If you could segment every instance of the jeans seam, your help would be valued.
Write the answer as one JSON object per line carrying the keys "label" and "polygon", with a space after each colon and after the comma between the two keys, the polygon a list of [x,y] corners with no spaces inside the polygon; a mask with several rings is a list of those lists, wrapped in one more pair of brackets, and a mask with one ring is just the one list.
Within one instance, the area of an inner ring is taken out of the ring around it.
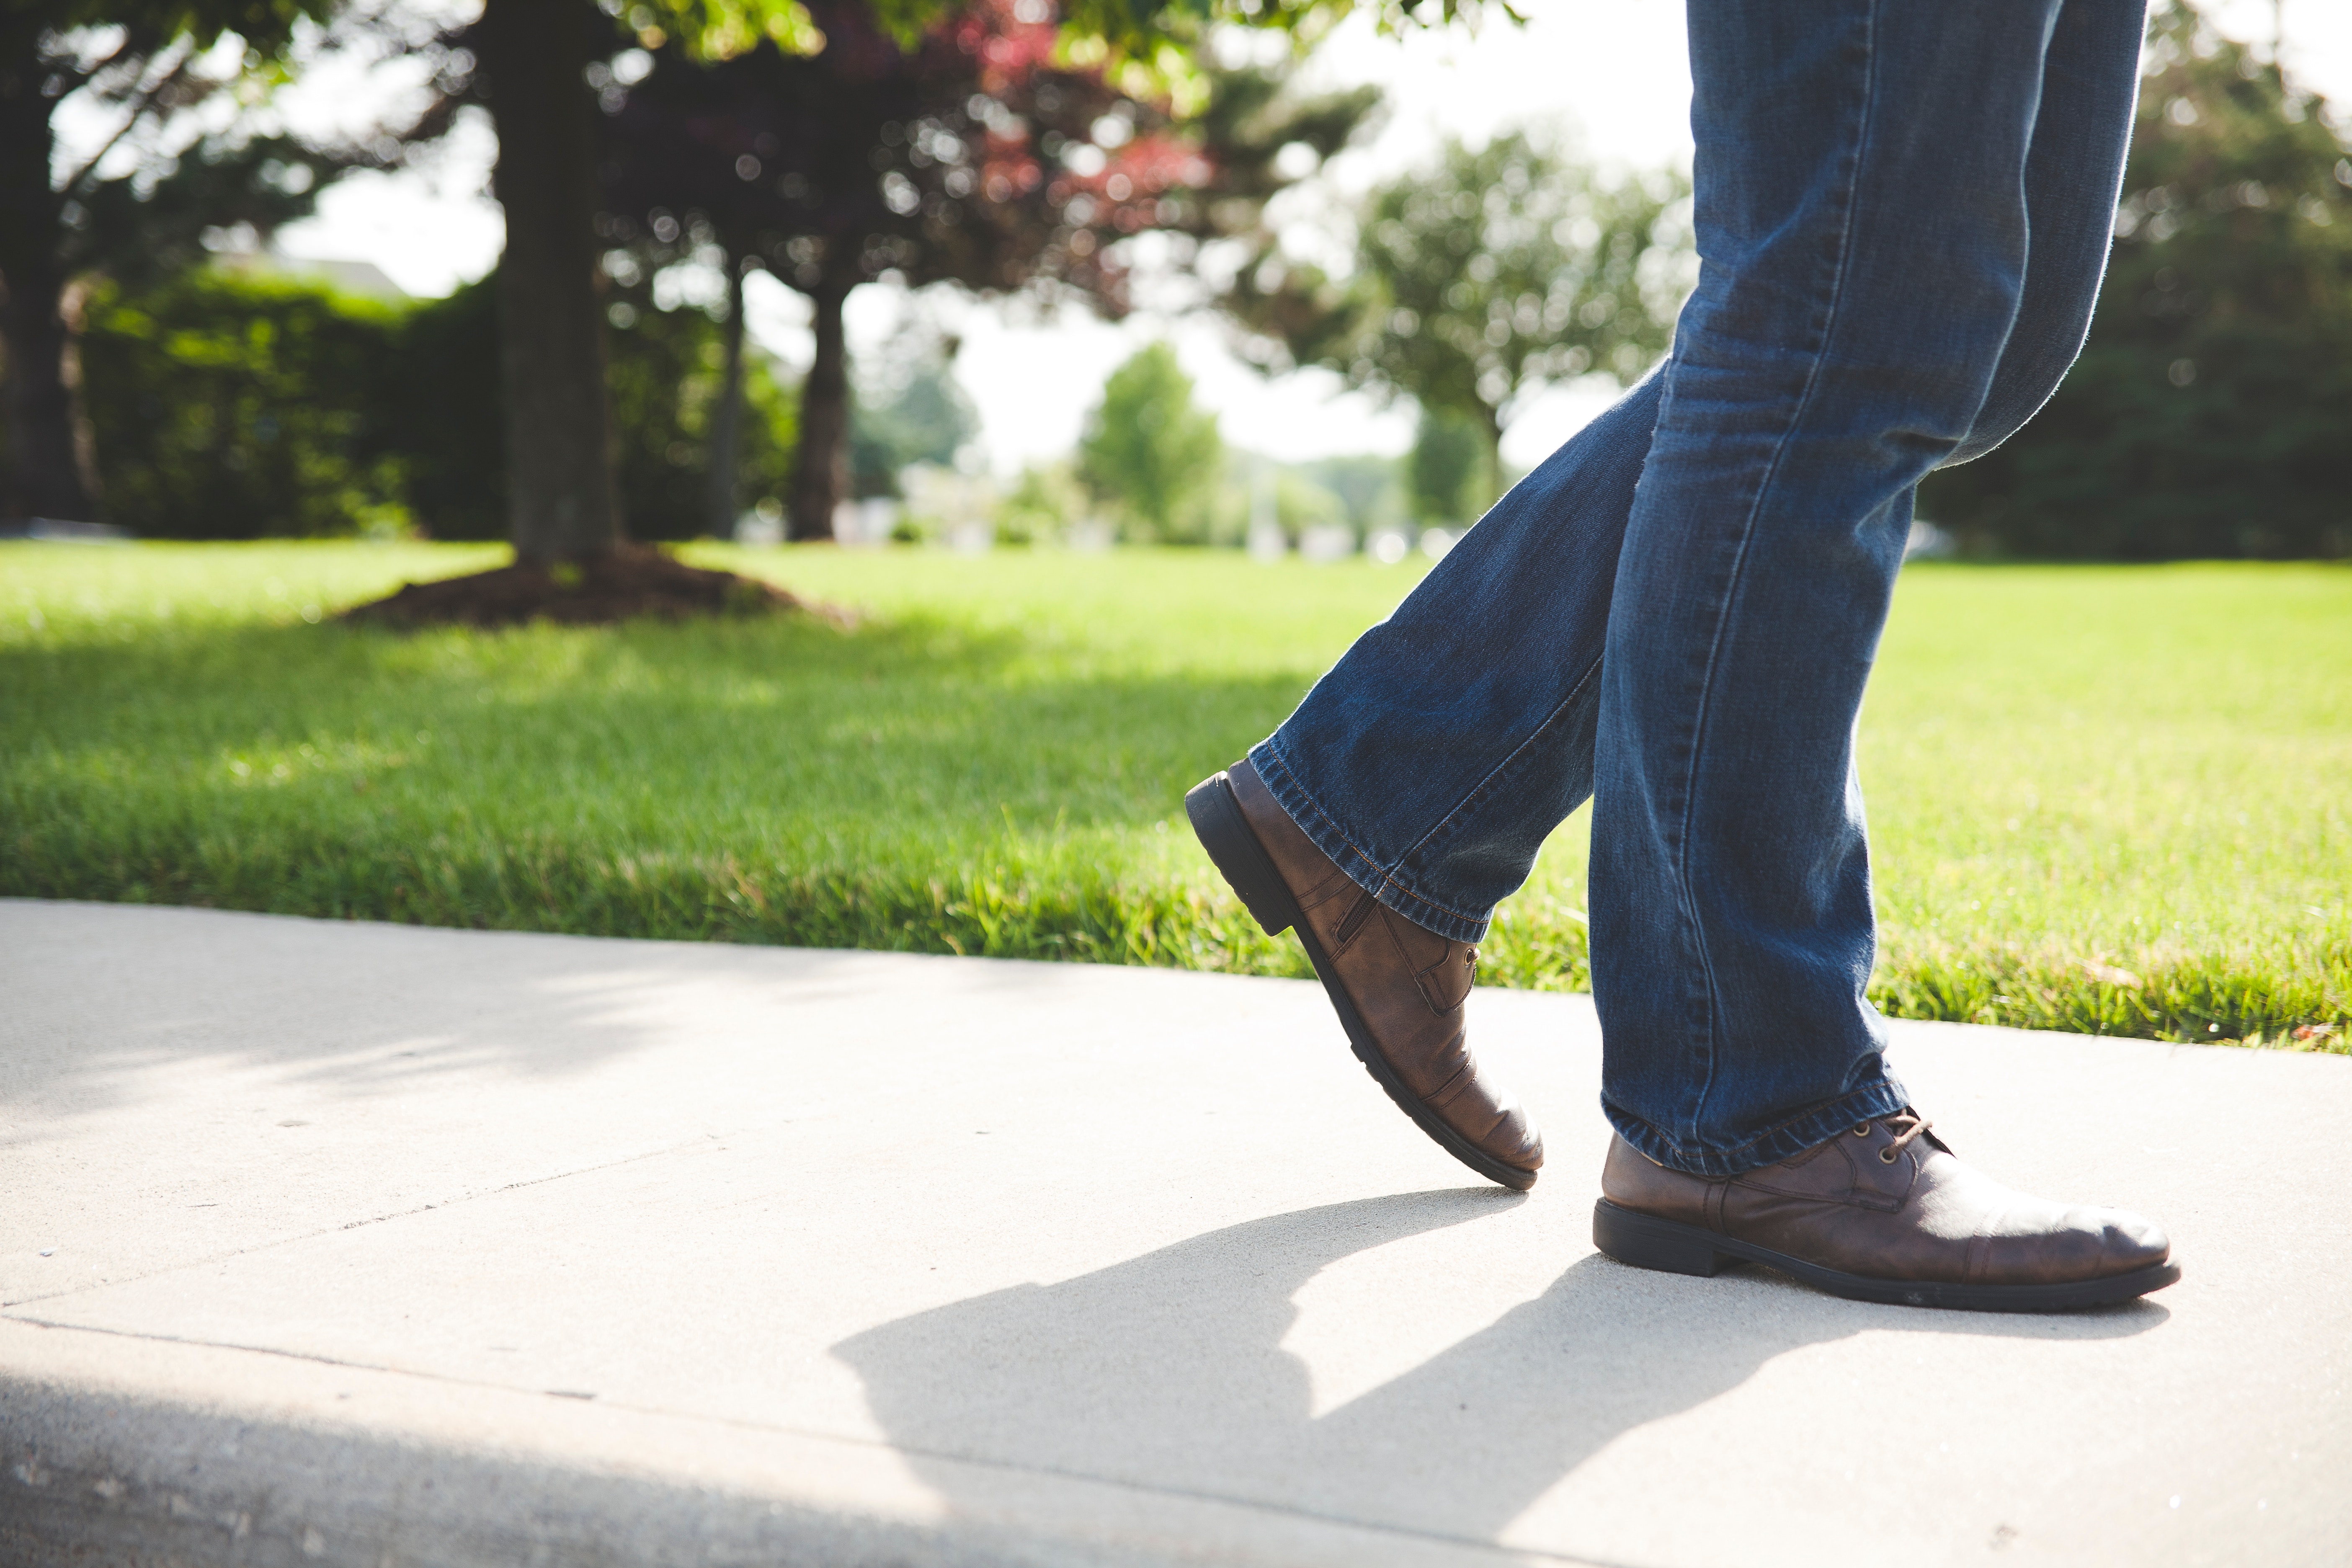
{"label": "jeans seam", "polygon": [[1400,861],[1400,868],[1425,850],[1443,843],[1442,836],[1457,826],[1464,816],[1495,793],[1500,781],[1591,688],[1601,667],[1601,658],[1597,656],[1570,691],[1521,742],[1416,841],[1407,848]]}
{"label": "jeans seam", "polygon": [[1331,815],[1316,801],[1281,755],[1274,742],[1279,739],[1278,734],[1266,742],[1267,756],[1276,769],[1306,798],[1349,851],[1371,870],[1382,888],[1389,889],[1402,898],[1455,921],[1473,925],[1484,925],[1487,923],[1446,908],[1394,881],[1379,861],[1353,840]]}
{"label": "jeans seam", "polygon": [[1837,241],[1837,262],[1807,379],[1765,468],[1742,521],[1730,574],[1701,678],[1699,708],[1690,731],[1693,742],[1685,760],[1683,798],[1675,858],[1683,916],[1703,978],[1706,1011],[1700,1084],[1691,1110],[1694,1126],[1704,1119],[1717,1065],[1717,1033],[1724,1007],[1692,888],[1688,855],[1692,837],[1698,768],[1726,627],[1736,614],[1747,557],[1758,517],[1779,474],[1790,443],[1808,411],[1826,360],[1852,259],[1852,238],[1861,170],[1870,140],[1877,59],[1875,50],[1876,0],[1864,5],[1864,77],[1857,134],[1853,146]]}
{"label": "jeans seam", "polygon": [[[1597,656],[1570,691],[1538,725],[1403,853],[1396,870],[1432,846],[1467,812],[1493,794],[1500,779],[1550,730],[1592,685],[1602,662]],[[1318,804],[1318,813],[1331,823],[1338,837],[1378,875],[1383,887],[1390,889],[1400,897],[1467,924],[1489,925],[1494,914],[1491,906],[1485,916],[1474,917],[1445,906],[1397,880],[1394,872],[1356,844]],[[1274,752],[1276,765],[1303,795],[1307,794],[1293,770]]]}

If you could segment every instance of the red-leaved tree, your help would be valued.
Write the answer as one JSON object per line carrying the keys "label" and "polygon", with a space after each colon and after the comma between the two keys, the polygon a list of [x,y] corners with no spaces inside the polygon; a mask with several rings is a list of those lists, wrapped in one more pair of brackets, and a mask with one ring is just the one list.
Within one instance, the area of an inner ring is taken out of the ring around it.
{"label": "red-leaved tree", "polygon": [[788,510],[793,538],[825,538],[845,486],[850,405],[842,307],[851,289],[890,274],[913,287],[945,281],[991,294],[1019,291],[1076,300],[1114,318],[1130,305],[1120,241],[1149,229],[1208,240],[1255,224],[1265,199],[1287,181],[1273,170],[1280,148],[1300,141],[1325,156],[1353,133],[1374,100],[1368,92],[1292,102],[1269,72],[1210,72],[1204,101],[1181,117],[1166,102],[1120,92],[1101,67],[1069,64],[1047,0],[972,0],[903,49],[858,0],[830,0],[811,11],[826,39],[821,53],[798,58],[766,43],[731,60],[703,65],[675,47],[660,51],[641,79],[607,88],[599,233],[655,263],[710,248],[730,279],[730,389],[713,443],[713,524],[720,524],[732,485],[729,439],[740,349],[742,275],[762,268],[810,300],[815,358],[803,387],[798,453]]}

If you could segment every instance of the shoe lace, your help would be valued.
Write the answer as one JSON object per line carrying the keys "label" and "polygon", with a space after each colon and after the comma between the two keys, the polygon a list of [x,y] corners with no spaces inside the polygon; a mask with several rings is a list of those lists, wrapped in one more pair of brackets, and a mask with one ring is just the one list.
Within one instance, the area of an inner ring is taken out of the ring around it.
{"label": "shoe lace", "polygon": [[[1907,1107],[1884,1119],[1889,1130],[1896,1134],[1893,1141],[1878,1152],[1882,1162],[1892,1164],[1899,1158],[1903,1151],[1929,1131],[1933,1123]],[[1867,1136],[1871,1124],[1865,1121],[1857,1124],[1853,1131],[1857,1136]]]}

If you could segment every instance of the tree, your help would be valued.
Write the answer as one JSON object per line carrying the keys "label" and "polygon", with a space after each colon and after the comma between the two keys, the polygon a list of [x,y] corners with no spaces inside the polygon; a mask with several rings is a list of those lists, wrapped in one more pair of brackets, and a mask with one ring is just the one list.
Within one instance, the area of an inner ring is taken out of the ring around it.
{"label": "tree", "polygon": [[2352,554],[2352,162],[2322,100],[2297,88],[2251,47],[2221,38],[2187,5],[2168,5],[2154,15],[2109,268],[2084,351],[2050,403],[2011,441],[1981,459],[1930,477],[1920,507],[1972,545],[2043,556],[2121,559]]}
{"label": "tree", "polygon": [[[605,416],[595,392],[603,323],[596,304],[593,139],[584,134],[598,24],[584,0],[487,0],[475,38],[500,150],[496,189],[508,212],[509,255],[500,272],[517,309],[502,311],[517,558],[529,569],[615,557],[623,540],[605,455]],[[699,58],[726,60],[770,41],[789,54],[822,56],[838,47],[845,60],[863,48],[849,40],[873,34],[906,51],[959,9],[952,0],[832,0],[805,9],[797,0],[641,0],[627,9],[639,45],[654,50],[674,36]],[[1213,21],[1297,32],[1350,9],[1349,0],[1265,0],[1228,9],[1222,0],[1176,0],[1139,7],[1129,0],[1069,0],[1056,17],[1053,0],[1018,0],[1018,20],[1056,25],[1056,46],[1099,58],[1130,97],[1194,74],[1191,60]],[[845,348],[829,326],[838,312],[819,309],[817,366],[803,387],[803,446],[839,451],[843,428],[827,429],[827,408],[846,409]],[[860,247],[810,247],[811,286],[845,295]],[[1384,0],[1383,20],[1453,19],[1477,7],[1462,0]],[[795,465],[811,486],[838,485],[838,468]],[[794,508],[813,530],[821,497],[812,492]],[[597,0],[616,16],[624,0]],[[874,184],[889,199],[887,174]],[[826,26],[845,34],[836,47]]]}
{"label": "tree", "polygon": [[680,257],[711,248],[730,285],[730,338],[740,319],[740,278],[762,267],[810,300],[817,353],[803,390],[801,444],[789,512],[793,538],[830,537],[833,508],[847,491],[851,395],[842,312],[849,291],[888,272],[917,287],[948,279],[989,291],[1054,286],[1118,307],[1121,279],[1107,253],[1122,236],[1153,225],[1205,172],[1199,155],[1163,134],[1164,118],[1125,99],[1097,71],[1055,66],[1055,28],[1044,19],[1024,21],[1017,0],[983,0],[931,29],[903,53],[863,5],[837,4],[814,11],[827,41],[817,56],[795,57],[765,41],[737,58],[707,66],[668,48],[623,96],[606,125],[604,229],[610,239]]}
{"label": "tree", "polygon": [[1459,527],[1475,521],[1494,500],[1496,452],[1486,426],[1475,416],[1451,408],[1424,408],[1406,467],[1412,515],[1417,521]]}
{"label": "tree", "polygon": [[850,446],[850,492],[860,499],[898,496],[900,472],[914,463],[950,466],[980,430],[979,414],[951,374],[952,343],[942,352],[898,367],[898,374],[866,386],[854,401]]}
{"label": "tree", "polygon": [[505,216],[505,243],[498,275],[510,535],[520,561],[536,566],[612,554],[624,537],[614,470],[605,351],[592,217],[596,206],[593,105],[584,82],[591,58],[612,50],[613,26],[602,15],[576,0],[488,0],[473,33],[499,144],[492,187]]}
{"label": "tree", "polygon": [[[336,0],[59,0],[47,5],[12,5],[0,21],[0,343],[4,343],[7,493],[0,498],[0,514],[88,518],[95,503],[79,456],[68,367],[70,331],[65,310],[69,281],[100,258],[160,260],[189,249],[202,226],[242,221],[263,228],[303,210],[318,173],[310,152],[286,141],[244,146],[217,136],[178,161],[177,178],[153,182],[173,161],[138,182],[105,175],[109,154],[139,142],[169,117],[211,100],[284,49],[299,20],[326,16]],[[117,128],[98,153],[57,176],[56,116],[69,100],[112,117]],[[289,177],[299,166],[310,179]]]}
{"label": "tree", "polygon": [[1019,290],[1119,316],[1129,305],[1118,242],[1148,229],[1201,243],[1255,223],[1265,198],[1297,177],[1276,168],[1280,148],[1297,142],[1322,157],[1352,135],[1374,100],[1363,92],[1292,101],[1276,70],[1209,71],[1193,113],[1120,89],[1103,65],[1064,61],[1050,12],[1032,0],[973,0],[901,51],[866,6],[840,2],[813,12],[827,38],[824,51],[803,58],[765,42],[735,59],[709,65],[667,47],[636,81],[614,86],[605,142],[606,236],[650,256],[653,265],[710,250],[730,284],[731,321],[744,271],[761,267],[810,300],[818,353],[803,391],[803,442],[791,510],[794,538],[825,537],[844,486],[848,379],[840,311],[852,289],[887,274],[913,287],[949,281],[989,294]]}
{"label": "tree", "polygon": [[1395,458],[1360,454],[1324,458],[1297,466],[1299,474],[1339,498],[1351,525],[1363,536],[1406,521],[1410,509],[1402,477],[1403,466]]}
{"label": "tree", "polygon": [[1223,446],[1214,416],[1192,405],[1192,380],[1182,372],[1172,347],[1162,342],[1142,349],[1116,370],[1106,383],[1103,400],[1089,418],[1079,447],[1080,474],[1090,489],[1154,538],[1166,539],[1176,533],[1185,515],[1215,481],[1222,466]]}
{"label": "tree", "polygon": [[1684,181],[1666,171],[1611,182],[1527,131],[1511,131],[1477,149],[1449,140],[1434,164],[1374,189],[1357,216],[1356,265],[1352,275],[1338,281],[1268,246],[1229,291],[1226,307],[1258,335],[1249,350],[1264,366],[1322,363],[1358,385],[1475,418],[1493,447],[1513,400],[1554,380],[1603,369],[1628,382],[1666,348],[1687,278]]}

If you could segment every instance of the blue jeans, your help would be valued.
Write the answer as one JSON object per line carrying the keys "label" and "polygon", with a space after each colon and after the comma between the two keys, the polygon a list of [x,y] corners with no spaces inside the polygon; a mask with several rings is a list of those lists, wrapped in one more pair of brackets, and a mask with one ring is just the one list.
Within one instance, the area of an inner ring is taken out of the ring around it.
{"label": "blue jeans", "polygon": [[1923,475],[1991,449],[2044,402],[2082,345],[2105,263],[2135,101],[2142,0],[1690,0],[1696,220],[1702,270],[1664,364],[1514,488],[1385,621],[1365,634],[1251,760],[1277,800],[1349,875],[1402,915],[1456,941],[1481,941],[1496,904],[1523,883],[1546,837],[1588,796],[1593,800],[1590,901],[1593,991],[1604,1034],[1602,1105],[1616,1129],[1645,1155],[1694,1174],[1727,1175],[1784,1159],[1906,1101],[1883,1060],[1884,1026],[1864,994],[1876,944],[1853,731]]}

